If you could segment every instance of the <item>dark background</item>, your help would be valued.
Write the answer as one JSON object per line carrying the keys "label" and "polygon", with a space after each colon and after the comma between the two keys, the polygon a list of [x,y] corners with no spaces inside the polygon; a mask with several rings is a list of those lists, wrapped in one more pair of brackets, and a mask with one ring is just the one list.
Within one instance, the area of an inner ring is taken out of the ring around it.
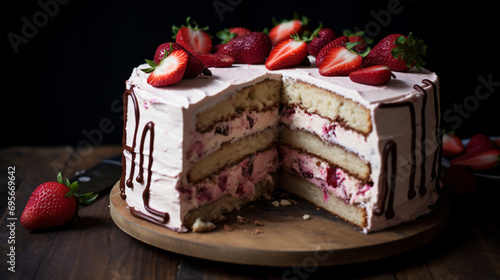
{"label": "dark background", "polygon": [[[484,1],[463,2],[455,5],[446,5],[437,1],[386,0],[382,1],[261,1],[241,0],[173,1],[108,1],[43,0],[39,1],[8,1],[3,8],[3,55],[2,96],[2,146],[21,145],[81,145],[120,144],[122,135],[122,109],[121,97],[133,67],[144,62],[145,57],[151,59],[158,45],[172,40],[171,26],[184,24],[189,15],[202,26],[208,25],[212,34],[226,27],[242,26],[257,31],[272,27],[272,18],[292,18],[294,11],[311,19],[310,25],[314,29],[320,21],[340,35],[344,28],[368,29],[376,41],[392,33],[408,34],[411,30],[415,36],[424,39],[428,46],[427,68],[440,76],[443,119],[443,125],[465,138],[477,133],[500,135],[498,120],[500,81],[496,51],[498,44],[496,10]],[[15,34],[26,40],[17,46],[8,39]],[[26,20],[36,28],[29,30]],[[394,8],[387,5],[395,5],[397,13],[390,13]],[[48,13],[42,6],[49,7]],[[489,81],[487,88],[483,81]]]}

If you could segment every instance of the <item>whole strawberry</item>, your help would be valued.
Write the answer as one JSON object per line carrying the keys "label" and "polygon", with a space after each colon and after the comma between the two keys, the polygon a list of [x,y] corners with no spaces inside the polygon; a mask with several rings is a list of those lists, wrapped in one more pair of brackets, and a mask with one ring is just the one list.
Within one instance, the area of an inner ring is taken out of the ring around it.
{"label": "whole strawberry", "polygon": [[47,182],[40,185],[33,191],[21,216],[21,225],[29,230],[33,230],[52,227],[62,225],[73,219],[77,215],[78,204],[86,205],[90,204],[96,199],[97,194],[88,193],[79,195],[76,192],[78,188],[78,182],[70,183],[67,178],[64,182],[60,172],[57,177],[57,182]]}
{"label": "whole strawberry", "polygon": [[363,68],[375,65],[386,65],[393,71],[406,71],[414,66],[420,71],[425,64],[421,56],[426,56],[427,47],[421,39],[415,39],[411,33],[407,36],[396,34],[388,35],[375,45],[363,60]]}
{"label": "whole strawberry", "polygon": [[266,59],[272,47],[272,43],[268,35],[264,33],[260,32],[251,32],[251,33],[233,38],[226,44],[215,52],[216,55],[229,56],[233,57],[235,59],[234,63],[241,63],[252,64],[263,63]]}
{"label": "whole strawberry", "polygon": [[327,28],[323,28],[321,22],[320,25],[313,33],[314,38],[312,39],[310,43],[307,44],[308,54],[309,54],[316,57],[323,47],[327,44],[332,41],[336,38],[336,36],[335,32],[331,29]]}

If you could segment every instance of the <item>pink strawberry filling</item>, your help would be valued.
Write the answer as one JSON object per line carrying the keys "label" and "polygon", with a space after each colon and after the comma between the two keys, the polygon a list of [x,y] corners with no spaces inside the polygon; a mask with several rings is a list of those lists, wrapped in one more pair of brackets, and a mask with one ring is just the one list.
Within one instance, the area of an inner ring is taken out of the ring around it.
{"label": "pink strawberry filling", "polygon": [[195,130],[191,132],[193,135],[191,144],[187,154],[187,160],[192,163],[196,161],[220,147],[223,143],[235,140],[263,130],[269,127],[275,127],[278,123],[278,108],[273,108],[270,110],[258,112],[252,111],[244,112],[238,117],[226,122],[221,122],[209,131],[203,133]]}
{"label": "pink strawberry filling", "polygon": [[308,154],[303,153],[285,146],[280,146],[279,150],[281,161],[281,167],[283,171],[301,177],[319,187],[323,192],[323,197],[324,201],[328,201],[329,197],[333,195],[351,204],[365,202],[366,194],[372,187],[372,183],[366,183],[357,179],[346,173],[341,169],[331,165],[323,160]]}
{"label": "pink strawberry filling", "polygon": [[242,198],[254,194],[254,188],[256,184],[264,180],[272,180],[271,174],[276,171],[278,164],[278,153],[275,148],[253,155],[230,167],[223,170],[201,182],[194,184],[184,184],[178,189],[184,199],[193,201],[194,204],[199,206],[226,195],[231,195],[238,198]]}

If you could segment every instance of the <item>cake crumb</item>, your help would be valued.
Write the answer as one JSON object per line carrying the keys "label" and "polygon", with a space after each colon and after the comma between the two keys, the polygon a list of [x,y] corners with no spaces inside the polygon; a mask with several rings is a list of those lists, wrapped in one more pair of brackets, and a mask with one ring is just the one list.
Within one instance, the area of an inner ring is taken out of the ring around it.
{"label": "cake crumb", "polygon": [[263,231],[257,228],[255,228],[252,230],[252,234],[256,234],[254,235],[259,234],[265,233]]}
{"label": "cake crumb", "polygon": [[223,228],[224,226],[224,230],[229,231],[233,231],[233,228],[230,226],[226,224],[224,224]]}
{"label": "cake crumb", "polygon": [[239,224],[245,224],[250,222],[250,220],[249,219],[238,215],[237,217],[237,221],[235,221]]}
{"label": "cake crumb", "polygon": [[258,220],[254,220],[254,225],[259,226],[264,226],[264,224]]}
{"label": "cake crumb", "polygon": [[276,201],[273,201],[271,202],[274,207],[279,207],[280,206],[280,202]]}
{"label": "cake crumb", "polygon": [[285,199],[281,199],[280,204],[282,206],[288,206],[292,204],[289,200]]}
{"label": "cake crumb", "polygon": [[310,215],[306,214],[304,214],[303,217],[304,220],[309,220],[311,218]]}
{"label": "cake crumb", "polygon": [[204,222],[199,218],[198,217],[192,227],[193,232],[208,232],[214,230],[216,226],[213,223],[209,222]]}

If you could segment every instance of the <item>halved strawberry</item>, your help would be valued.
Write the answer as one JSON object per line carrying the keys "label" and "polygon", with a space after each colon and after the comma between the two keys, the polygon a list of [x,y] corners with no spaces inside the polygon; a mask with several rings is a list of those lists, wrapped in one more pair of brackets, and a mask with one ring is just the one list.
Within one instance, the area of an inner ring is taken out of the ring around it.
{"label": "halved strawberry", "polygon": [[174,50],[157,65],[154,61],[146,60],[151,67],[152,68],[144,69],[142,70],[147,73],[151,73],[147,79],[147,83],[153,86],[159,87],[171,85],[177,83],[182,80],[185,71],[188,63],[188,56],[186,51],[178,49],[179,50]]}
{"label": "halved strawberry", "polygon": [[166,57],[165,54],[166,52],[167,54],[175,50],[180,49],[185,51],[188,55],[188,64],[185,71],[183,78],[192,78],[196,77],[202,73],[204,73],[205,67],[204,63],[199,59],[187,50],[181,45],[177,43],[173,42],[168,42],[160,45],[157,49],[155,53],[153,61],[158,64]]}
{"label": "halved strawberry", "polygon": [[469,154],[465,154],[450,161],[450,165],[456,165],[469,166],[472,170],[477,171],[485,171],[494,169],[500,161],[500,150],[496,149],[490,149],[490,150]]}
{"label": "halved strawberry", "polygon": [[446,158],[452,158],[457,156],[463,153],[464,151],[464,147],[462,142],[460,138],[452,132],[448,132],[450,133],[446,133],[443,135],[442,146],[442,156]]}
{"label": "halved strawberry", "polygon": [[202,61],[206,68],[207,67],[227,67],[231,66],[234,62],[235,60],[233,57],[220,55],[216,54],[196,54],[195,56],[200,60]]}
{"label": "halved strawberry", "polygon": [[172,28],[173,34],[174,32],[175,41],[187,49],[190,53],[210,53],[212,46],[212,42],[211,38],[209,34],[205,32],[209,28],[207,27],[200,28],[196,22],[193,22],[194,25],[192,27],[190,20],[190,16],[186,20],[187,26],[183,26],[179,27],[173,26]]}
{"label": "halved strawberry", "polygon": [[324,58],[330,49],[337,47],[345,47],[347,42],[349,42],[347,36],[342,36],[335,39],[324,46],[317,55],[316,58],[316,65],[319,67],[322,63],[324,59]]}
{"label": "halved strawberry", "polygon": [[391,78],[392,74],[391,70],[387,66],[381,65],[377,65],[379,66],[374,66],[357,70],[349,74],[349,78],[354,82],[372,85],[383,85],[388,83]]}
{"label": "halved strawberry", "polygon": [[490,140],[488,136],[483,134],[474,134],[470,139],[470,140],[465,149],[466,154],[482,152],[487,150],[496,148],[496,146],[494,142]]}
{"label": "halved strawberry", "polygon": [[348,75],[352,72],[359,69],[361,66],[362,57],[361,56],[350,51],[345,47],[337,47],[329,50],[326,54],[323,61],[319,67],[319,73],[324,76],[331,76]]}
{"label": "halved strawberry", "polygon": [[273,17],[273,21],[275,25],[269,32],[269,36],[271,39],[273,46],[284,40],[288,40],[292,34],[296,34],[301,35],[305,28],[308,24],[309,19],[307,17],[303,17],[299,20],[297,15],[295,15],[294,19],[290,20],[283,20],[279,24]]}
{"label": "halved strawberry", "polygon": [[306,58],[307,54],[307,43],[294,36],[295,37],[282,41],[273,47],[265,63],[265,67],[270,70],[275,70],[298,65]]}

